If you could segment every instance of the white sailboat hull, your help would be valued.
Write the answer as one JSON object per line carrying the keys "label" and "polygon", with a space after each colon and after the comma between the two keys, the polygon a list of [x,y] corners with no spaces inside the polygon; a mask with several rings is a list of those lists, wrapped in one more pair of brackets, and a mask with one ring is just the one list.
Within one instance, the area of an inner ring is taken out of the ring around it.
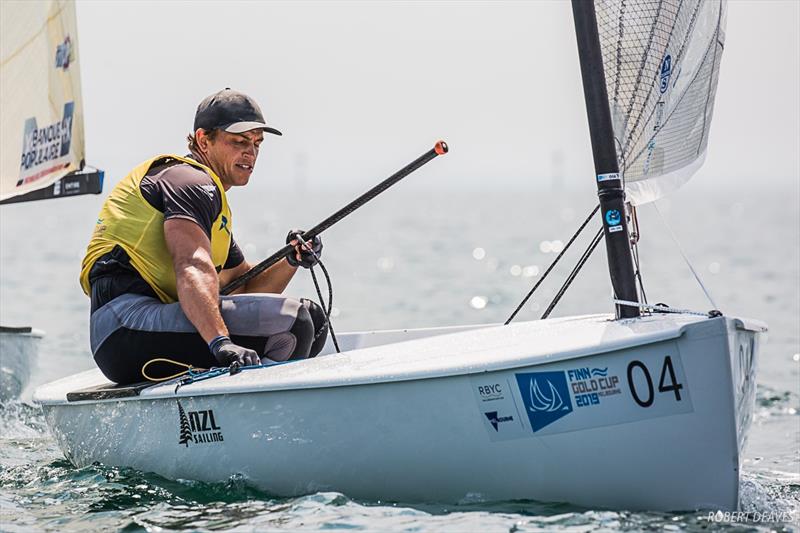
{"label": "white sailboat hull", "polygon": [[[29,383],[31,372],[37,361],[38,345],[43,335],[41,331],[29,328],[5,328],[0,333],[0,403],[12,399],[17,398]],[[13,331],[17,329],[21,331]]]}
{"label": "white sailboat hull", "polygon": [[[44,386],[34,396],[66,457],[78,466],[94,463],[131,467],[173,478],[220,481],[239,474],[264,491],[285,496],[332,489],[360,499],[412,502],[528,499],[566,502],[591,507],[662,510],[735,509],[738,504],[739,459],[753,407],[756,354],[762,325],[735,319],[659,315],[619,322],[596,316],[543,321],[449,333],[430,329],[405,334],[437,336],[367,348],[190,384],[175,391],[175,384],[152,387],[131,399],[67,402],[65,392],[104,382],[96,370]],[[399,333],[345,335],[342,344],[378,343]]]}

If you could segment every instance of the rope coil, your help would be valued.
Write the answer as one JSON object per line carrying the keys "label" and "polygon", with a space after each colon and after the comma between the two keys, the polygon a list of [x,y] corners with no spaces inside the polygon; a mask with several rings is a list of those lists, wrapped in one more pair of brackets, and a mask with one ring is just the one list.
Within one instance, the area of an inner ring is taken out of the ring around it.
{"label": "rope coil", "polygon": [[[206,369],[198,368],[188,364],[166,358],[156,358],[148,361],[141,367],[141,375],[145,380],[155,382],[160,382],[172,380],[185,374],[190,373],[194,370],[198,370],[205,371]],[[166,377],[153,377],[148,375],[146,371],[149,365],[154,363],[165,363],[174,365],[178,367],[183,367],[186,369]]]}

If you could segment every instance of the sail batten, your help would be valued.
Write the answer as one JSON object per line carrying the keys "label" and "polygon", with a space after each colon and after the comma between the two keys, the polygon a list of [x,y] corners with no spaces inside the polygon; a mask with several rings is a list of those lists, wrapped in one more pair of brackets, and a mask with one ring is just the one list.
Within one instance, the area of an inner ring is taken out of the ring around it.
{"label": "sail batten", "polygon": [[718,78],[720,59],[724,44],[725,0],[594,0],[609,102],[620,169],[625,185],[627,200],[636,205],[654,200],[684,184],[699,167],[705,156]]}

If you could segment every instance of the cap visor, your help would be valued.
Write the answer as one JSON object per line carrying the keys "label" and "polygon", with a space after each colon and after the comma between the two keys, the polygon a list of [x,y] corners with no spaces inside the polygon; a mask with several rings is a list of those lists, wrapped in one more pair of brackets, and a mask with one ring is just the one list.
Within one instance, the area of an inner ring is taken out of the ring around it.
{"label": "cap visor", "polygon": [[229,125],[223,130],[230,133],[241,133],[252,130],[259,129],[279,136],[283,134],[276,129],[268,126],[266,124],[259,122],[239,122]]}

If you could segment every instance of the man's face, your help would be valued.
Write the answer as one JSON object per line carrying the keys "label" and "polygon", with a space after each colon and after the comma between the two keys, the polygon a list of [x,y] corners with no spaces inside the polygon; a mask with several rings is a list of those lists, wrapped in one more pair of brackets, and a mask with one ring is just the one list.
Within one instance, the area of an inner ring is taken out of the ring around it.
{"label": "man's face", "polygon": [[203,151],[211,167],[219,176],[226,190],[233,186],[242,186],[247,184],[252,173],[259,153],[259,147],[263,139],[263,132],[259,130],[253,130],[241,133],[230,133],[220,130],[213,141],[206,136]]}

